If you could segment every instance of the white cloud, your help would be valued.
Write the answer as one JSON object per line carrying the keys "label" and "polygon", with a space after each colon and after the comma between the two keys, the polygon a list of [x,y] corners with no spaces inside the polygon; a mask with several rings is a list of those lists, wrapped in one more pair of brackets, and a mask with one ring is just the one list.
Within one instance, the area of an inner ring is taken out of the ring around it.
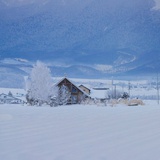
{"label": "white cloud", "polygon": [[156,10],[160,10],[160,0],[153,0],[155,1],[155,5],[152,9]]}
{"label": "white cloud", "polygon": [[93,67],[96,69],[100,71],[105,72],[112,70],[114,68],[110,65],[105,65],[101,64],[97,64]]}

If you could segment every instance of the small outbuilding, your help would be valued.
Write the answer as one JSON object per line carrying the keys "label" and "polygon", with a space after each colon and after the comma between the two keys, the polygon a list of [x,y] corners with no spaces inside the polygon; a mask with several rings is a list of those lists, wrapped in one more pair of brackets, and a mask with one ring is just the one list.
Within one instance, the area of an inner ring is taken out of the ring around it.
{"label": "small outbuilding", "polygon": [[87,88],[86,86],[81,84],[79,87],[80,88],[85,92],[88,94],[92,93],[91,92],[91,91],[88,86]]}

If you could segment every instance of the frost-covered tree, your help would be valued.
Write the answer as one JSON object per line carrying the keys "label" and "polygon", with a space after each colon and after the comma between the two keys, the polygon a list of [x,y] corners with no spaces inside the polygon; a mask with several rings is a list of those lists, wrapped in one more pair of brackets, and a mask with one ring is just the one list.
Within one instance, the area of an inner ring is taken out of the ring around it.
{"label": "frost-covered tree", "polygon": [[34,65],[29,78],[29,83],[27,84],[28,88],[28,93],[26,97],[27,101],[32,105],[38,104],[39,105],[43,104],[44,103],[48,103],[50,102],[50,98],[57,95],[56,89],[53,88],[52,79],[51,75],[50,70],[45,64],[39,61],[37,61],[35,65]]}
{"label": "frost-covered tree", "polygon": [[68,87],[64,85],[62,85],[59,89],[58,97],[59,105],[66,105],[71,97],[71,93],[69,91]]}

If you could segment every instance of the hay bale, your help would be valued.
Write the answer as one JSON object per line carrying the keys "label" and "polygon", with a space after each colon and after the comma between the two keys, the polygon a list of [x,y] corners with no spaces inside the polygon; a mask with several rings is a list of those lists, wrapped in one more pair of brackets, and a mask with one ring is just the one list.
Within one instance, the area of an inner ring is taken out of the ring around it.
{"label": "hay bale", "polygon": [[143,101],[140,99],[132,99],[128,102],[128,106],[133,106],[140,105],[144,105]]}

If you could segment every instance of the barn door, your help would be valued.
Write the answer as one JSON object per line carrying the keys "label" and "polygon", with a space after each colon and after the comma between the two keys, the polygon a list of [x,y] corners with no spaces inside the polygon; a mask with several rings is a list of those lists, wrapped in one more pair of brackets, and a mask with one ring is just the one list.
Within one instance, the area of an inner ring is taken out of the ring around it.
{"label": "barn door", "polygon": [[71,98],[72,104],[77,104],[78,100],[77,95],[72,95]]}

